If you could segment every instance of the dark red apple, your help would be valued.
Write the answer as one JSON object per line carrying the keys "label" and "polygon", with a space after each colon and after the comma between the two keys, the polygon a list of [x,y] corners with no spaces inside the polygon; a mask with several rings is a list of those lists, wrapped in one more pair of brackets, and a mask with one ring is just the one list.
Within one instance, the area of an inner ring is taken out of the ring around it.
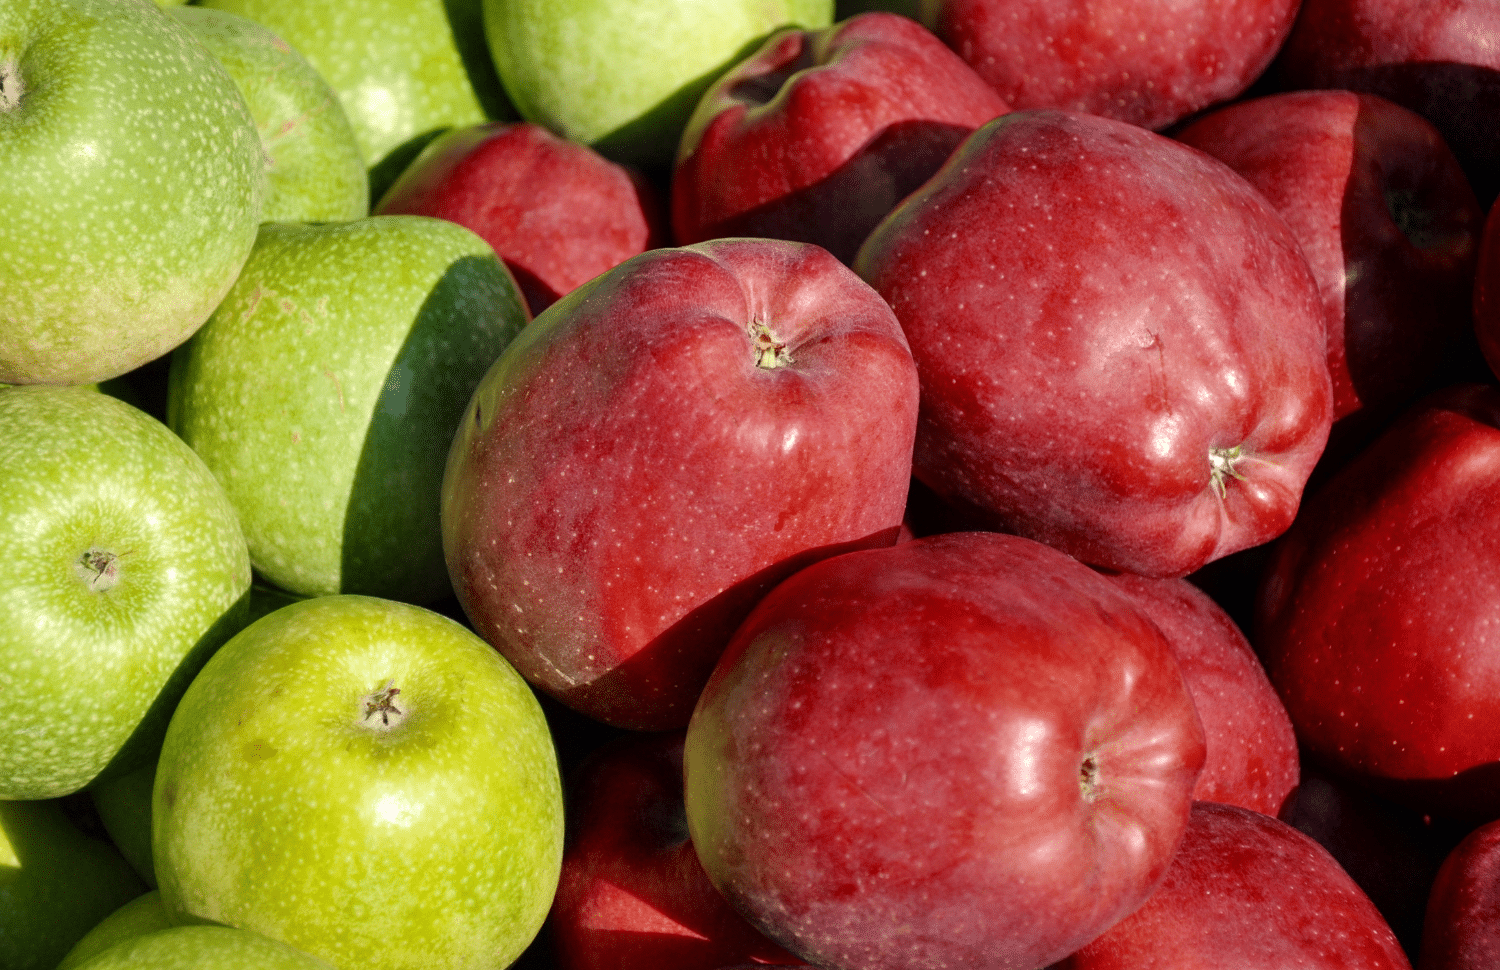
{"label": "dark red apple", "polygon": [[1143,907],[1060,964],[1054,970],[1310,970],[1410,970],[1410,962],[1392,932],[1367,896],[1320,845],[1283,821],[1235,806],[1197,801],[1177,854],[1162,884]]}
{"label": "dark red apple", "polygon": [[1278,814],[1299,785],[1300,763],[1291,721],[1246,637],[1232,619],[1207,594],[1184,579],[1156,579],[1121,573],[1106,577],[1144,609],[1174,648],[1204,729],[1207,752],[1206,762],[1193,790],[1194,799],[1232,804],[1270,815]]}
{"label": "dark red apple", "polygon": [[1417,964],[1419,970],[1493,970],[1500,965],[1500,820],[1476,828],[1448,855],[1440,868],[1428,899],[1422,946]]}
{"label": "dark red apple", "polygon": [[1300,0],[1092,0],[1086,3],[1051,0],[918,0],[919,17],[983,77],[1016,109],[1057,108],[1099,114],[1158,130],[1199,110],[1239,95],[1263,72],[1291,29]]}
{"label": "dark red apple", "polygon": [[459,601],[476,629],[535,685],[584,714],[624,728],[659,731],[685,726],[699,691],[733,630],[763,591],[801,565],[851,545],[894,543],[900,526],[910,474],[918,389],[915,367],[899,323],[878,295],[822,248],[784,240],[726,240],[642,253],[564,297],[533,321],[503,353],[477,389],[452,446],[442,493],[441,518],[447,563]]}
{"label": "dark red apple", "polygon": [[1473,385],[1452,388],[1421,401],[1318,491],[1277,545],[1261,589],[1254,644],[1286,706],[1303,748],[1326,766],[1424,812],[1464,816],[1476,822],[1500,817],[1500,482],[1500,386]]}
{"label": "dark red apple", "polygon": [[1473,309],[1475,330],[1482,353],[1492,373],[1500,376],[1500,207],[1491,207],[1484,227],[1480,246],[1473,293]]}
{"label": "dark red apple", "polygon": [[751,924],[823,970],[916,970],[953,966],[974,970],[1032,970],[1073,951],[1140,905],[1159,881],[1176,848],[1204,756],[1202,729],[1171,647],[1143,610],[1099,574],[1054,549],[1021,537],[973,531],[941,535],[823,560],[790,577],[768,595],[739,629],[705,688],[687,732],[684,765],[688,830],[709,877]]}
{"label": "dark red apple", "polygon": [[1287,222],[1305,254],[1322,293],[1334,394],[1334,440],[1353,439],[1338,451],[1363,443],[1429,384],[1445,350],[1467,330],[1475,260],[1484,215],[1459,164],[1436,129],[1421,116],[1382,98],[1345,91],[1323,90],[1279,94],[1243,101],[1214,110],[1177,133],[1175,137],[1226,162],[1262,192]]}
{"label": "dark red apple", "polygon": [[758,51],[723,75],[704,95],[684,130],[673,175],[671,205],[674,236],[680,244],[727,236],[761,236],[817,243],[847,263],[879,219],[935,172],[969,132],[1009,109],[1003,100],[951,50],[918,22],[892,13],[870,11],[821,30],[786,29],[773,34]]}
{"label": "dark red apple", "polygon": [[799,961],[749,926],[708,880],[689,840],[683,803],[682,732],[624,735],[599,748],[569,777],[567,834],[559,885],[547,923],[558,970],[711,970],[729,963],[795,964]]}
{"label": "dark red apple", "polygon": [[914,474],[960,511],[980,513],[992,528],[1024,534],[1104,568],[1157,576],[1181,576],[1229,553],[1268,541],[1288,526],[1329,432],[1331,393],[1321,301],[1305,259],[1281,217],[1249,183],[1216,159],[1162,135],[1106,118],[1065,111],[1010,112],[978,129],[931,180],[897,207],[868,238],[853,265],[893,307],[911,343],[923,387]]}
{"label": "dark red apple", "polygon": [[375,213],[428,215],[462,224],[485,239],[509,266],[534,316],[564,294],[634,255],[667,244],[667,214],[659,193],[640,171],[614,163],[586,146],[570,142],[535,124],[491,122],[448,130],[429,143],[378,202]]}

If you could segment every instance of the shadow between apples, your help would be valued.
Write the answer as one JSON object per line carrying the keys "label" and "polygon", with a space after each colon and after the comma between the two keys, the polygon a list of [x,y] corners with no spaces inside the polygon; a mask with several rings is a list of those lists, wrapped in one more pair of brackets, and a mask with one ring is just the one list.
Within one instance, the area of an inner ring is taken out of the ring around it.
{"label": "shadow between apples", "polygon": [[482,0],[444,0],[444,6],[453,42],[480,107],[486,117],[492,120],[510,120],[517,117],[517,112],[505,92],[492,56],[483,27]]}
{"label": "shadow between apples", "polygon": [[371,164],[368,171],[369,185],[369,211],[373,212],[390,188],[400,176],[416,159],[427,146],[440,135],[449,130],[447,125],[419,133],[393,148],[381,159]]}

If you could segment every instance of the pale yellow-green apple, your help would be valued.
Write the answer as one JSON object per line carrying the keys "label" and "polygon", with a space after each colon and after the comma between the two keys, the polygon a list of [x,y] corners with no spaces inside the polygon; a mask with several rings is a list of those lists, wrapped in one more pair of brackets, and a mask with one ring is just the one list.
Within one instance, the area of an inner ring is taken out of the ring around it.
{"label": "pale yellow-green apple", "polygon": [[330,970],[327,963],[297,949],[254,932],[223,926],[190,925],[169,927],[122,940],[75,966],[92,970]]}

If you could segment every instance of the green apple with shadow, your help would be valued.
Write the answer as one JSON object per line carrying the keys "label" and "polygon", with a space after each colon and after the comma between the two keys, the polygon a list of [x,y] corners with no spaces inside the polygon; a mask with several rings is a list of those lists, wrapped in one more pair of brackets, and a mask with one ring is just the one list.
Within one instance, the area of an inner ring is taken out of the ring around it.
{"label": "green apple with shadow", "polygon": [[590,145],[615,161],[646,166],[671,164],[680,135],[704,90],[727,69],[754,50],[777,28],[794,25],[813,30],[831,25],[834,0],[631,0],[484,0],[485,36],[506,91],[520,115],[574,141]]}
{"label": "green apple with shadow", "polygon": [[330,85],[301,54],[266,26],[228,12],[196,6],[178,6],[169,12],[215,55],[246,99],[264,150],[267,182],[261,221],[347,221],[369,214],[369,183],[360,148],[341,102]]}
{"label": "green apple with shadow", "polygon": [[327,963],[311,955],[252,931],[217,925],[178,925],[126,937],[73,967],[91,970],[332,970]]}
{"label": "green apple with shadow", "polygon": [[148,0],[5,0],[0,6],[0,285],[0,383],[88,384],[120,375],[172,350],[203,323],[230,287],[250,250],[261,215],[264,169],[259,138],[244,99],[218,61],[177,22]]}
{"label": "green apple with shadow", "polygon": [[60,962],[56,964],[55,970],[71,970],[117,943],[176,925],[169,916],[162,902],[159,890],[153,889],[128,901],[102,919],[69,949]]}
{"label": "green apple with shadow", "polygon": [[151,857],[151,794],[155,773],[155,760],[123,774],[98,780],[86,790],[100,822],[111,840],[148,887],[155,889],[156,879]]}
{"label": "green apple with shadow", "polygon": [[306,597],[347,591],[427,604],[452,593],[441,547],[440,490],[447,452],[475,385],[528,318],[510,271],[480,237],[455,223],[421,216],[375,216],[340,224],[266,223],[239,280],[207,324],[173,355],[168,384],[168,423],[199,455],[222,483],[242,523],[255,570],[268,583]]}
{"label": "green apple with shadow", "polygon": [[76,792],[99,779],[127,772],[153,760],[173,707],[205,659],[244,624],[251,578],[248,550],[233,508],[220,485],[198,456],[160,422],[112,396],[75,387],[21,386],[0,390],[0,696],[6,699],[0,725],[0,799],[44,799]]}

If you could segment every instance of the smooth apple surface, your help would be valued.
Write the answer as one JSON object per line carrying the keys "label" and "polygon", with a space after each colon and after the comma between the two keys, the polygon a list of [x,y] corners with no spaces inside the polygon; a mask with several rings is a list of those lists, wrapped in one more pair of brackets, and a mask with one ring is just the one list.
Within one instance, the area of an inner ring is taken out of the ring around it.
{"label": "smooth apple surface", "polygon": [[1500,822],[1491,822],[1474,829],[1444,860],[1429,894],[1420,954],[1417,963],[1418,970],[1484,970],[1500,965]]}
{"label": "smooth apple surface", "polygon": [[253,245],[264,193],[261,145],[244,99],[216,59],[182,26],[152,4],[110,0],[6,0],[0,14],[0,203],[0,383],[88,384],[122,375],[165,353],[186,339],[205,321],[233,283]]}
{"label": "smooth apple surface", "polygon": [[821,245],[847,264],[880,219],[933,174],[971,131],[1009,109],[1003,99],[938,38],[915,21],[892,13],[870,12],[820,30],[787,29],[773,34],[755,54],[735,65],[707,90],[689,119],[678,148],[671,193],[673,232],[679,245],[721,237],[750,236],[792,239]]}
{"label": "smooth apple surface", "polygon": [[1457,814],[1479,822],[1500,816],[1500,668],[1493,660],[1500,634],[1500,387],[1467,384],[1423,400],[1321,488],[1277,546],[1262,584],[1253,641],[1292,719],[1302,746],[1330,769],[1365,781],[1426,813]]}
{"label": "smooth apple surface", "polygon": [[469,619],[531,682],[576,710],[623,728],[664,730],[685,726],[699,691],[731,632],[759,596],[794,569],[852,543],[894,543],[907,493],[917,409],[917,376],[901,326],[878,295],[822,248],[787,241],[746,239],[656,250],[634,257],[559,300],[521,332],[480,383],[455,436],[443,485],[443,543],[455,591]]}
{"label": "smooth apple surface", "polygon": [[1492,207],[1486,219],[1481,239],[1473,293],[1473,309],[1475,330],[1482,353],[1492,373],[1500,375],[1500,213],[1500,207]]}
{"label": "smooth apple surface", "polygon": [[100,952],[78,966],[90,970],[330,970],[330,964],[309,954],[254,932],[226,926],[174,926],[127,938]]}
{"label": "smooth apple surface", "polygon": [[1155,970],[1262,970],[1297,967],[1301,970],[1410,970],[1410,961],[1372,902],[1319,844],[1284,822],[1244,808],[1196,801],[1179,849],[1162,884],[1144,906],[1060,964],[1053,970],[1136,970],[1147,965]]}
{"label": "smooth apple surface", "polygon": [[153,889],[130,900],[98,921],[65,955],[53,970],[71,970],[117,943],[163,929],[175,926],[161,901],[160,891]]}
{"label": "smooth apple surface", "polygon": [[638,170],[618,165],[584,145],[568,141],[535,124],[494,122],[451,129],[434,139],[391,186],[374,209],[377,214],[412,214],[442,218],[464,225],[486,240],[507,264],[534,317],[566,293],[629,258],[667,243],[667,219],[660,193]]}
{"label": "smooth apple surface", "polygon": [[688,729],[683,757],[689,834],[710,879],[752,924],[816,967],[868,970],[927,970],[942,967],[1033,970],[1072,952],[1142,904],[1165,874],[1188,816],[1191,791],[1204,761],[1204,739],[1190,694],[1169,644],[1144,611],[1097,573],[1050,547],[1019,537],[973,531],[913,540],[885,549],[853,552],[811,565],[773,589],[738,630],[701,696]]}
{"label": "smooth apple surface", "polygon": [[1266,542],[1288,527],[1330,431],[1332,398],[1320,299],[1306,260],[1283,220],[1251,185],[1221,162],[1161,135],[1107,118],[1054,110],[1005,114],[976,131],[932,179],[893,210],[864,243],[853,267],[891,304],[909,340],[921,377],[922,401],[913,472],[942,498],[992,527],[1041,540],[1096,566],[1154,576],[1181,576],[1230,553]]}
{"label": "smooth apple surface", "polygon": [[[149,762],[125,774],[96,781],[89,787],[88,794],[101,823],[109,837],[147,885],[154,889],[156,882],[151,856],[151,795],[155,772],[155,757]],[[247,616],[246,625],[251,621]]]}

